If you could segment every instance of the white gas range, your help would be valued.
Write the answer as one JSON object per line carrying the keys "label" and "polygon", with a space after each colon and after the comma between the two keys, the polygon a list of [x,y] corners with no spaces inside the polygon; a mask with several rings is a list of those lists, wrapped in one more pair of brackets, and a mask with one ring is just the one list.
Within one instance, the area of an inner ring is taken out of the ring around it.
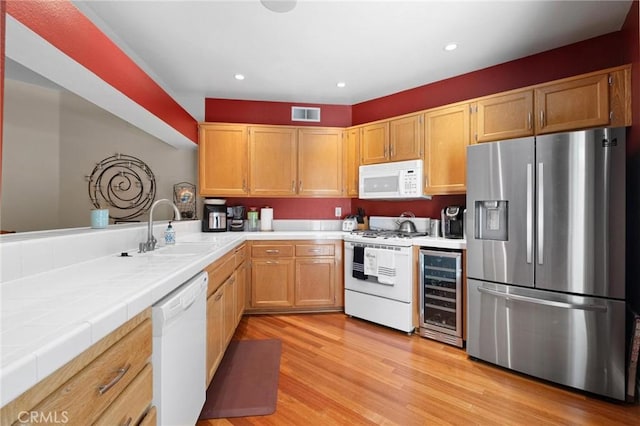
{"label": "white gas range", "polygon": [[396,231],[398,218],[380,217],[370,217],[370,230],[362,231],[355,231],[343,237],[345,250],[344,257],[345,314],[370,321],[409,333],[412,333],[417,325],[414,306],[414,273],[413,238],[426,236],[430,223],[429,218],[410,218],[416,226],[417,233],[403,233]]}

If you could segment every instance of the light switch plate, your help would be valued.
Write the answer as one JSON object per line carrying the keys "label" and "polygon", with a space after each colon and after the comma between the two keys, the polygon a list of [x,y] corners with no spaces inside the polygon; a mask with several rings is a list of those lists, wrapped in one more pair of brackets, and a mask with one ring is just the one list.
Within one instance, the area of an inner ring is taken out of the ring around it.
{"label": "light switch plate", "polygon": [[339,217],[338,218],[342,216],[342,214],[341,207],[335,207],[335,214],[334,212],[335,217]]}

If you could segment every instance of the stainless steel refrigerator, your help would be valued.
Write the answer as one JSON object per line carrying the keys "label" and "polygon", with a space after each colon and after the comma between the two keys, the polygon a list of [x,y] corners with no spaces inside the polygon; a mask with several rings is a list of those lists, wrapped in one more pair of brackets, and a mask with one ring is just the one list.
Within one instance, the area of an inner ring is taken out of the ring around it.
{"label": "stainless steel refrigerator", "polygon": [[468,317],[467,351],[472,357],[557,383],[621,400],[625,395],[625,128],[591,130],[539,136],[470,146],[467,151],[467,235]]}

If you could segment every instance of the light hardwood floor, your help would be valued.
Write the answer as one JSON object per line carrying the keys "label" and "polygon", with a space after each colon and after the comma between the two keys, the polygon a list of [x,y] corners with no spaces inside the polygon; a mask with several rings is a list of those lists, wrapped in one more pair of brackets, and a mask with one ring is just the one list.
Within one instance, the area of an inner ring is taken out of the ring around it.
{"label": "light hardwood floor", "polygon": [[200,421],[196,426],[227,425],[382,425],[469,424],[492,425],[640,425],[640,406],[614,402],[540,381],[478,361],[469,360],[464,350],[413,335],[412,336],[338,313],[315,314],[244,316],[236,332],[234,339],[256,339],[279,338],[283,343],[280,371],[277,411],[269,416]]}

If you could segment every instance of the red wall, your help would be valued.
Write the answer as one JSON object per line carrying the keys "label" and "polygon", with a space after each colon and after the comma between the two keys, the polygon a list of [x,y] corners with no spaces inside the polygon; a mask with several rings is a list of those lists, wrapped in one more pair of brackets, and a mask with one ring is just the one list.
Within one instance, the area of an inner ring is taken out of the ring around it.
{"label": "red wall", "polygon": [[474,98],[588,72],[625,64],[623,50],[615,47],[623,44],[623,36],[621,32],[615,32],[588,40],[466,74],[354,105],[352,113],[355,125]]}
{"label": "red wall", "polygon": [[[205,98],[205,121],[210,122],[245,123],[261,124],[307,126],[342,127],[347,127],[351,125],[351,106],[323,104],[253,101],[211,98]],[[317,123],[311,122],[291,122],[291,106],[316,107],[321,107],[321,121]]]}
{"label": "red wall", "polygon": [[227,197],[227,206],[244,205],[249,211],[249,207],[256,207],[259,209],[266,206],[272,207],[274,211],[274,219],[278,220],[283,219],[337,219],[334,217],[335,207],[341,207],[343,216],[349,214],[351,207],[351,200],[347,198],[328,198],[306,199],[270,198],[231,198]]}
{"label": "red wall", "polygon": [[174,128],[196,144],[198,139],[197,122],[172,98],[68,0],[41,0],[19,1],[12,0],[6,2],[6,12],[67,55],[90,70],[106,82]]}

